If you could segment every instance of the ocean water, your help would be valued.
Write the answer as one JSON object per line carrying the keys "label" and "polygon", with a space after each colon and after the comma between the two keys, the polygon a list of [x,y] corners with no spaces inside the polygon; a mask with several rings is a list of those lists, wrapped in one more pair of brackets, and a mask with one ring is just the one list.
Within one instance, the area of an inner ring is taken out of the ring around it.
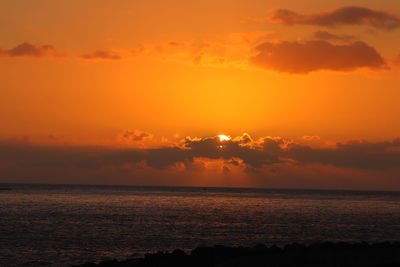
{"label": "ocean water", "polygon": [[98,186],[56,185],[0,185],[0,187],[9,187],[13,190],[0,190],[0,266],[62,266],[114,258],[121,259],[138,256],[148,252],[171,251],[177,248],[189,251],[197,246],[219,244],[240,246],[249,246],[261,243],[281,245],[294,242],[309,243],[321,241],[374,242],[400,240],[400,192],[378,192],[251,189],[160,187]]}

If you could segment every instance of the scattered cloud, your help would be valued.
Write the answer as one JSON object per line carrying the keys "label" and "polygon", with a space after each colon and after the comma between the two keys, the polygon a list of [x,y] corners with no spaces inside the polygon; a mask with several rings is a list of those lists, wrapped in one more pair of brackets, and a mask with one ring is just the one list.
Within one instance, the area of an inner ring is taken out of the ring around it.
{"label": "scattered cloud", "polygon": [[286,25],[312,25],[328,27],[332,27],[342,25],[367,25],[379,29],[392,30],[400,27],[400,17],[396,15],[387,12],[359,6],[346,6],[335,9],[331,11],[311,14],[300,14],[290,10],[284,9],[274,9],[270,19],[273,23],[280,23]]}
{"label": "scattered cloud", "polygon": [[313,40],[302,42],[293,42],[285,41],[277,43],[271,42],[266,42],[262,43],[255,48],[257,54],[250,61],[257,66],[268,70],[272,70],[280,72],[303,74],[315,71],[322,70],[345,71],[351,71],[360,68],[380,69],[387,68],[385,61],[375,49],[364,42],[358,41],[348,44],[332,44],[328,42],[320,40]]}
{"label": "scattered cloud", "polygon": [[55,54],[55,50],[54,46],[50,45],[37,45],[26,42],[25,42],[10,49],[0,49],[0,55],[10,57],[37,57],[37,58]]}
{"label": "scattered cloud", "polygon": [[248,33],[233,33],[225,35],[209,37],[203,40],[171,40],[167,42],[151,43],[143,44],[131,50],[131,55],[138,57],[143,56],[155,58],[174,62],[178,61],[199,66],[226,67],[234,67],[244,69],[248,69],[248,59],[252,53],[252,47],[272,34],[268,32],[250,32]]}
{"label": "scattered cloud", "polygon": [[82,54],[80,57],[82,58],[91,60],[92,59],[99,59],[114,60],[118,60],[122,58],[120,55],[112,51],[104,50],[97,50],[86,54]]}

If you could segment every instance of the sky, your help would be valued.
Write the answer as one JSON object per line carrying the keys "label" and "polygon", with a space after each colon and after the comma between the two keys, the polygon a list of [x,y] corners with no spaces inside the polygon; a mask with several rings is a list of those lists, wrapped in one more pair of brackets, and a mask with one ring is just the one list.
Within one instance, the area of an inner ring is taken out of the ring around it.
{"label": "sky", "polygon": [[104,184],[339,189],[384,190],[400,190],[400,104],[400,4],[398,0],[321,1],[317,0],[209,0],[195,1],[173,0],[85,0],[0,0],[0,183]]}

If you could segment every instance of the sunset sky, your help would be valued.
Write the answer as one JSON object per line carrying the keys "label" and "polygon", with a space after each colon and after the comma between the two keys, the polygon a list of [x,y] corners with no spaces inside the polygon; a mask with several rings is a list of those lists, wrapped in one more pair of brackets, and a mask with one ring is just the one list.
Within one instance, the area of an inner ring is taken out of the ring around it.
{"label": "sunset sky", "polygon": [[267,187],[280,188],[315,188],[400,190],[400,2],[396,0],[323,1],[319,0],[207,0],[197,1],[175,0],[68,0],[0,0],[0,182],[43,183]]}

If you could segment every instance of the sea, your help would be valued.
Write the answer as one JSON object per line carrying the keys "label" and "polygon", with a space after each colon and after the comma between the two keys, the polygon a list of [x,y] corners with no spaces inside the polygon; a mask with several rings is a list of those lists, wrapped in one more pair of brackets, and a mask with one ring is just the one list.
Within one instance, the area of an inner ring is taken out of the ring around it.
{"label": "sea", "polygon": [[0,266],[66,266],[88,262],[96,262],[115,258],[121,260],[159,251],[172,251],[178,248],[188,252],[198,246],[226,245],[233,246],[250,246],[262,244],[283,246],[295,242],[308,244],[327,241],[364,242],[400,241],[400,192],[311,190],[180,187],[109,186],[0,184]]}

